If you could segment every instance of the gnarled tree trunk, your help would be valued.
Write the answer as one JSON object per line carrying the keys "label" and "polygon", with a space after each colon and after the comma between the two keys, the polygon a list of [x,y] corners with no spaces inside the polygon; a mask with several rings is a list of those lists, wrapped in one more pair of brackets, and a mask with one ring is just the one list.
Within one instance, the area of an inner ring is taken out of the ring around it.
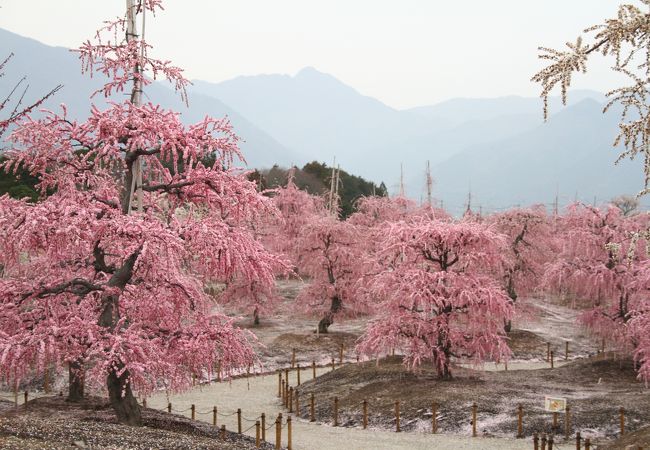
{"label": "gnarled tree trunk", "polygon": [[328,333],[328,329],[334,322],[334,315],[339,312],[342,308],[342,301],[338,295],[334,295],[331,300],[330,310],[326,313],[324,317],[319,321],[318,326],[318,333]]}
{"label": "gnarled tree trunk", "polygon": [[[120,423],[135,426],[141,425],[141,413],[140,408],[133,394],[129,380],[130,374],[128,370],[124,370],[123,362],[117,360],[107,375],[107,387],[111,404]],[[98,321],[99,325],[114,332],[120,318],[119,307],[119,294],[106,294],[102,300],[103,309]],[[141,248],[128,257],[120,268],[111,277],[107,285],[119,288],[123,290],[132,278],[134,265],[140,253]]]}
{"label": "gnarled tree trunk", "polygon": [[83,400],[84,396],[84,370],[82,362],[78,361],[69,362],[69,384],[67,401],[72,402],[79,402]]}

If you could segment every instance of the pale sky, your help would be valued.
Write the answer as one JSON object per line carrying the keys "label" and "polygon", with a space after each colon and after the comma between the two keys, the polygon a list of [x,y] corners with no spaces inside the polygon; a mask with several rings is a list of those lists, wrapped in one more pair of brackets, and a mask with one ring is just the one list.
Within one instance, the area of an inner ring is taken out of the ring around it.
{"label": "pale sky", "polygon": [[[567,40],[573,40],[584,28],[616,15],[618,1],[608,0],[326,0],[235,0],[230,2],[214,0],[166,0],[164,11],[147,18],[146,38],[154,47],[154,55],[171,61],[185,69],[188,78],[217,82],[238,76],[265,73],[295,73],[306,65],[331,74],[361,92],[398,109],[434,103],[454,97],[493,97],[507,95],[537,96],[539,88],[528,80],[541,65],[537,58],[537,46],[561,47]],[[74,47],[92,36],[102,21],[124,13],[125,0],[0,0],[0,27],[51,45]],[[604,61],[597,60],[588,75],[576,77],[575,87],[607,91],[615,82]]]}

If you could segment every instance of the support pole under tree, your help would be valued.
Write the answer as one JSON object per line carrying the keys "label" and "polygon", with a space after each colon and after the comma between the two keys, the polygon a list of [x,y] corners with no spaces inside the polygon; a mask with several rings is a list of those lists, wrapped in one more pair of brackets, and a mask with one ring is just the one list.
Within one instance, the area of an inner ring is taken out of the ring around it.
{"label": "support pole under tree", "polygon": [[569,350],[569,341],[566,341],[565,344],[565,360],[568,360]]}
{"label": "support pole under tree", "polygon": [[216,427],[217,427],[217,414],[218,416],[217,408],[215,405],[213,408],[213,426]]}
{"label": "support pole under tree", "polygon": [[578,431],[576,434],[576,450],[581,450],[581,433]]}
{"label": "support pole under tree", "polygon": [[296,370],[297,378],[297,386],[300,386],[301,382],[301,369],[300,364],[297,364],[297,372]]}
{"label": "support pole under tree", "polygon": [[552,415],[553,422],[552,425],[552,429],[555,431],[557,429],[558,425],[558,412],[553,412]]}
{"label": "support pole under tree", "polygon": [[534,450],[539,450],[539,437],[537,433],[534,433],[533,440],[533,442]]}
{"label": "support pole under tree", "polygon": [[226,436],[226,428],[225,424],[222,424],[221,427],[221,439],[224,440],[225,440]]}
{"label": "support pole under tree", "polygon": [[584,448],[585,450],[589,450],[591,449],[591,445],[590,438],[586,438],[585,440],[585,444]]}
{"label": "support pole under tree", "polygon": [[523,407],[520,403],[517,408],[518,412],[517,429],[518,430],[517,434],[517,438],[523,438]]}
{"label": "support pole under tree", "polygon": [[238,434],[242,434],[242,415],[241,410],[239,407],[237,410]]}
{"label": "support pole under tree", "polygon": [[293,347],[292,351],[291,368],[293,369],[295,367],[296,361],[296,349],[294,348]]}
{"label": "support pole under tree", "polygon": [[550,362],[551,348],[550,350],[551,345],[550,342],[547,342],[547,351],[546,362]]}
{"label": "support pole under tree", "polygon": [[316,366],[315,361],[312,361],[312,369],[313,379],[317,378],[316,377]]}
{"label": "support pole under tree", "polygon": [[265,434],[266,428],[266,418],[265,413],[262,413],[260,419],[261,417],[261,438],[263,442],[266,442],[266,438]]}
{"label": "support pole under tree", "polygon": [[310,422],[315,422],[315,397],[313,393],[311,393],[310,398]]}
{"label": "support pole under tree", "polygon": [[256,448],[260,448],[261,441],[260,440],[260,421],[256,421],[255,426],[256,430],[256,434],[255,441]]}
{"label": "support pole under tree", "polygon": [[280,399],[282,396],[282,371],[280,370],[278,370],[278,395],[277,395]]}

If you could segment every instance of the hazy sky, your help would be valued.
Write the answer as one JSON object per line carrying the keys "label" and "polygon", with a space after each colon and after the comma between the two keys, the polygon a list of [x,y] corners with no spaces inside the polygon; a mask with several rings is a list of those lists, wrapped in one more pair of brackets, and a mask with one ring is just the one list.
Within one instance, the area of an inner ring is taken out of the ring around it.
{"label": "hazy sky", "polygon": [[[266,73],[294,73],[308,65],[331,74],[360,91],[399,109],[433,103],[453,97],[492,97],[512,94],[535,96],[539,89],[528,80],[540,66],[537,56],[538,45],[557,47],[574,38],[586,27],[615,15],[618,1],[608,0],[389,0],[234,0],[229,2],[213,0],[166,0],[164,11],[147,20],[147,38],[155,47],[154,54],[183,67],[189,77],[219,82],[236,76]],[[123,14],[125,0],[0,0],[0,27],[51,45],[74,47],[91,36],[102,20]],[[596,61],[588,75],[576,77],[575,87],[607,91],[615,78],[608,71],[604,61]]]}

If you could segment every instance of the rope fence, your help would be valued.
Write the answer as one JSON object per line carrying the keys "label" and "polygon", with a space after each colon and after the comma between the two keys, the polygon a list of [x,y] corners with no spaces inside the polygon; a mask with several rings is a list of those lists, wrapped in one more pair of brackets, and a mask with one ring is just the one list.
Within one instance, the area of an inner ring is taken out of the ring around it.
{"label": "rope fence", "polygon": [[[292,349],[290,367],[283,368],[268,372],[253,373],[252,376],[268,375],[277,372],[278,379],[277,396],[288,413],[312,422],[316,421],[316,397],[312,392],[307,399],[299,390],[304,379],[311,373],[311,379],[317,378],[317,368],[329,368],[333,370],[346,364],[355,364],[354,359],[345,360],[345,346],[339,345],[337,354],[332,354],[329,362],[318,364],[313,359],[310,364],[297,359],[296,349]],[[226,439],[226,424],[217,425],[217,417],[226,418],[237,416],[237,433],[242,434],[255,430],[255,440],[257,449],[266,439],[266,432],[276,428],[275,449],[281,449],[282,430],[286,430],[287,449],[292,449],[292,418],[290,414],[283,420],[281,412],[275,420],[267,420],[264,413],[256,417],[243,416],[241,409],[225,413],[215,406],[211,409],[197,410],[194,404],[187,408],[175,409],[170,401],[166,407],[153,409],[162,412],[184,414],[190,412],[191,420],[195,422],[197,416],[212,416],[212,423],[221,439]],[[528,433],[533,439],[534,449],[552,450],[560,435],[567,443],[573,434],[571,407],[567,405],[564,415],[563,425],[559,425],[559,413],[552,413],[552,430],[557,433]],[[11,400],[17,408],[22,400],[25,405],[31,399],[47,395],[43,393],[34,393],[31,397],[29,391],[19,392],[15,388],[13,393],[0,393],[0,399]],[[516,438],[524,438],[525,410],[521,403],[514,411],[513,420],[516,424]],[[398,399],[393,402],[393,417],[395,424],[394,432],[402,432],[402,424],[404,404]],[[360,423],[363,429],[368,428],[371,405],[367,399],[350,406],[361,409],[361,418]],[[432,400],[430,410],[431,433],[435,434],[439,432],[438,419],[443,416],[437,403]],[[473,403],[468,409],[468,417],[473,438],[477,436],[479,404]],[[333,426],[340,426],[341,405],[338,397],[334,397],[329,400],[332,407],[331,422]],[[551,369],[555,368],[556,356],[555,350],[550,342],[546,342],[544,359]],[[590,439],[582,437],[579,430],[575,433],[576,449],[589,449],[591,444]],[[620,408],[618,412],[619,432],[622,437],[626,431],[626,414],[624,408]],[[564,341],[563,352],[559,354],[567,361],[571,351],[569,341]],[[606,347],[603,339],[596,352],[596,358],[604,355]],[[219,366],[218,381],[225,381]],[[243,376],[251,376],[250,367]],[[142,407],[147,407],[146,399],[142,399]],[[356,363],[361,362],[359,355],[355,355]],[[395,355],[394,348],[386,356]],[[243,430],[242,421],[249,426]],[[291,385],[290,377],[294,379],[295,385]],[[506,372],[509,367],[505,364]]]}

